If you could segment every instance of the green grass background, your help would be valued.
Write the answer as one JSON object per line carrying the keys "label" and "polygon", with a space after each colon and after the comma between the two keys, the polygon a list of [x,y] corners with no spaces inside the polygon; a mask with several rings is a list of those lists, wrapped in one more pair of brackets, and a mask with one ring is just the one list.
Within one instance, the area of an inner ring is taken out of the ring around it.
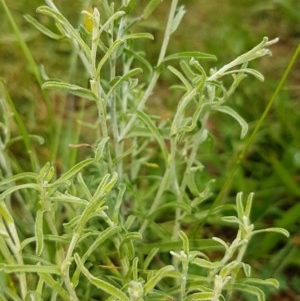
{"label": "green grass background", "polygon": [[[237,171],[225,201],[233,202],[237,191],[255,192],[255,200],[252,216],[257,228],[271,226],[284,227],[292,234],[288,241],[278,235],[266,235],[252,242],[246,258],[263,277],[277,277],[281,282],[281,291],[271,300],[299,300],[300,296],[300,224],[300,130],[300,58],[297,62],[248,153],[245,159]],[[280,42],[272,47],[273,56],[262,59],[252,64],[267,77],[264,83],[258,82],[251,77],[244,81],[232,99],[232,104],[249,123],[251,132],[266,106],[299,42],[300,32],[300,2],[296,0],[224,0],[188,0],[180,2],[186,7],[187,12],[179,29],[171,40],[168,53],[187,50],[196,50],[213,54],[218,57],[217,68],[254,46],[265,36],[280,38]],[[67,170],[75,160],[75,155],[70,156],[67,145],[80,131],[72,121],[77,108],[68,105],[68,99],[58,94],[51,100],[53,109],[47,106],[38,84],[4,13],[1,8],[0,41],[0,77],[5,79],[15,105],[29,132],[41,135],[47,140],[44,146],[37,146],[40,163],[55,161],[56,166],[62,171]],[[8,5],[37,64],[46,66],[47,73],[53,77],[67,79],[71,76],[81,79],[80,66],[74,71],[69,68],[72,63],[71,48],[67,42],[56,42],[44,37],[25,21],[23,14],[36,15],[35,10],[43,1],[27,0],[25,1],[9,1]],[[239,140],[239,128],[231,119],[215,115],[210,121],[210,126],[215,137],[215,142],[203,150],[203,161],[206,166],[208,178],[216,178],[215,192],[220,189],[232,167],[235,156],[243,147],[244,141]],[[157,40],[147,47],[147,57],[155,63],[166,20],[169,1],[164,0],[155,14],[155,18],[142,24],[143,28],[154,34]],[[174,79],[170,74],[164,73],[148,109],[165,118],[174,107],[174,103],[167,88]],[[60,0],[55,2],[65,14],[76,25],[82,8],[86,5],[83,1]],[[14,169],[29,171],[30,167],[23,145],[19,142],[14,144],[10,151],[15,158]],[[227,236],[228,229],[212,224],[212,234]],[[94,118],[93,112],[87,106],[84,118],[90,121]],[[93,138],[87,136],[85,143]],[[80,152],[82,157],[90,154]],[[47,24],[48,20],[40,20]],[[141,7],[146,1],[141,1]]]}

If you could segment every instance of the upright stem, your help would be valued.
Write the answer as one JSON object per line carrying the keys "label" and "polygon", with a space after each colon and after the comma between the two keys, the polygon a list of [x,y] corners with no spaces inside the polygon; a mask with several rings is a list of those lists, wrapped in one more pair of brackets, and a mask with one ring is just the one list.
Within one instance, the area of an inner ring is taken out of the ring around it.
{"label": "upright stem", "polygon": [[[113,94],[110,101],[111,101],[110,107],[111,119],[112,120],[111,125],[113,137],[115,154],[116,162],[115,161],[116,166],[116,170],[119,176],[119,180],[121,181],[123,176],[123,160],[120,159],[122,154],[124,150],[124,141],[120,141],[120,129],[124,128],[122,120],[118,120],[119,115],[120,117],[120,112],[118,112],[117,103],[118,99],[116,99],[116,92],[113,92]],[[121,39],[124,34],[124,28],[126,28],[127,22],[127,17],[125,16],[121,18],[118,30],[116,34],[116,40]],[[114,55],[110,61],[110,80],[114,79],[116,75],[116,55]],[[127,93],[123,93],[123,85],[125,84],[124,82],[121,88],[122,103],[126,97]],[[119,110],[123,113],[126,113],[127,109],[127,105],[123,106],[123,104],[120,104],[121,109]],[[126,63],[125,57],[123,57],[123,75],[128,71],[125,67]],[[112,32],[114,26],[112,24]],[[130,70],[130,65],[128,69]]]}
{"label": "upright stem", "polygon": [[[165,57],[168,44],[172,33],[172,29],[173,23],[176,13],[176,9],[178,4],[178,0],[172,0],[170,11],[162,45],[157,63],[158,67],[163,61]],[[142,110],[144,107],[148,99],[152,93],[160,74],[159,73],[159,72],[155,70],[146,90],[143,95],[137,107],[137,110]],[[123,131],[120,135],[120,140],[123,140],[133,125],[136,120],[137,116],[135,113],[128,122],[127,125]]]}
{"label": "upright stem", "polygon": [[75,232],[72,237],[72,239],[68,248],[67,253],[64,260],[61,265],[61,270],[63,279],[66,287],[70,295],[71,300],[74,301],[79,301],[79,300],[75,291],[74,286],[71,281],[70,276],[70,266],[75,247],[76,247],[78,241],[80,236],[80,232]]}
{"label": "upright stem", "polygon": [[[174,139],[172,139],[171,142],[171,152],[169,160],[168,165],[166,168],[165,172],[158,190],[156,194],[155,198],[149,210],[149,215],[151,215],[158,207],[161,204],[162,198],[163,193],[168,189],[170,181],[172,180],[172,175],[176,177],[175,162],[176,143]],[[147,227],[149,223],[149,219],[145,219],[139,231],[142,235],[143,234]],[[173,178],[173,182],[177,182]]]}
{"label": "upright stem", "polygon": [[[206,128],[205,124],[206,125],[209,114],[210,113],[206,113],[201,121],[202,121],[202,127],[195,135],[193,139],[193,146],[187,162],[182,181],[180,186],[178,198],[178,202],[183,202],[184,194],[186,189],[187,183],[187,174],[190,172],[193,165],[195,161],[200,144],[203,142],[203,135],[205,134]],[[177,239],[180,228],[180,218],[182,214],[182,211],[180,207],[177,207],[176,209],[174,226],[173,229],[173,239]]]}

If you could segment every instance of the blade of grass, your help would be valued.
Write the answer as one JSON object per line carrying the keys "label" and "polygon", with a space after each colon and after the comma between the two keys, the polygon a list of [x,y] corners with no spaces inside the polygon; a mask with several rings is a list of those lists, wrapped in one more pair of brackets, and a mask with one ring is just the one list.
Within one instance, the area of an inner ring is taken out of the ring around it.
{"label": "blade of grass", "polygon": [[25,56],[27,61],[28,61],[29,65],[33,72],[36,78],[36,79],[41,86],[42,83],[42,79],[38,68],[35,62],[30,50],[24,40],[18,26],[9,9],[7,5],[6,4],[5,0],[0,0],[10,24],[16,36],[22,51]]}
{"label": "blade of grass", "polygon": [[274,171],[283,184],[285,185],[291,194],[295,194],[294,195],[299,197],[300,195],[300,189],[290,173],[285,168],[281,162],[276,158],[275,154],[271,154],[268,158],[272,166]]}
{"label": "blade of grass", "polygon": [[[40,72],[38,66],[35,61],[30,50],[22,36],[21,32],[17,24],[6,3],[5,0],[0,0],[0,2],[2,5],[6,15],[13,30],[17,38],[17,40],[24,55],[28,63],[28,64],[32,71],[40,87],[42,86],[42,77]],[[49,124],[55,127],[54,114],[53,108],[50,101],[49,97],[47,93],[41,89],[40,90],[41,92],[47,108],[47,112],[49,112]],[[57,132],[53,129],[50,133],[54,133]],[[52,136],[52,140],[54,139]]]}
{"label": "blade of grass", "polygon": [[213,203],[206,217],[202,222],[201,225],[203,225],[215,207],[222,203],[224,201],[224,197],[226,193],[229,189],[233,179],[236,171],[244,159],[250,147],[253,143],[255,139],[257,134],[266,118],[271,108],[279,93],[282,89],[284,84],[292,69],[300,53],[300,44],[299,44],[290,60],[288,65],[276,88],[268,103],[268,104],[259,120],[256,125],[251,135],[245,144],[242,150],[235,161],[235,163],[231,170],[222,187],[219,193]]}
{"label": "blade of grass", "polygon": [[115,297],[124,301],[129,300],[127,296],[120,290],[116,287],[109,283],[101,279],[99,279],[95,277],[91,274],[89,272],[85,267],[82,262],[81,259],[77,253],[75,253],[74,256],[75,261],[78,267],[86,278],[94,285],[98,288]]}
{"label": "blade of grass", "polygon": [[11,98],[6,86],[3,81],[1,81],[2,87],[4,91],[5,95],[5,99],[13,113],[14,118],[24,142],[25,147],[31,164],[31,170],[36,172],[40,169],[40,165],[38,157],[36,152],[31,142],[29,133],[28,132],[25,125],[18,112],[16,108],[12,99]]}

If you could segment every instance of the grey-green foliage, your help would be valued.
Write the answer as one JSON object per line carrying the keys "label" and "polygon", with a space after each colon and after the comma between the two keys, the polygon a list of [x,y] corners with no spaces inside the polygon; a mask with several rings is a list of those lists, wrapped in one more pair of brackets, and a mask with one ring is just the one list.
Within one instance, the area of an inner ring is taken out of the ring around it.
{"label": "grey-green foliage", "polygon": [[[230,105],[229,100],[242,80],[249,74],[263,81],[261,73],[247,66],[252,60],[270,54],[268,47],[278,41],[264,38],[259,45],[220,68],[203,69],[202,61],[215,61],[215,56],[195,51],[166,55],[169,40],[179,25],[185,12],[176,0],[171,1],[169,15],[156,67],[149,64],[145,53],[137,48],[139,41],[153,40],[151,33],[136,32],[139,22],[150,17],[160,1],[149,1],[141,16],[133,17],[137,1],[122,1],[122,5],[104,0],[92,9],[83,10],[83,21],[78,29],[71,24],[51,0],[46,0],[46,5],[37,8],[38,13],[53,19],[57,32],[46,27],[31,16],[25,16],[30,23],[52,39],[69,39],[83,65],[89,82],[87,87],[74,82],[65,82],[44,77],[43,89],[61,90],[92,102],[98,114],[92,157],[80,161],[60,176],[49,162],[37,172],[13,172],[6,146],[13,141],[8,130],[12,111],[18,116],[7,92],[1,99],[3,113],[0,162],[2,170],[0,202],[1,300],[211,300],[230,300],[234,289],[254,294],[260,301],[264,299],[264,292],[256,284],[279,285],[275,279],[252,279],[250,266],[242,261],[248,244],[254,233],[273,231],[288,235],[285,230],[276,228],[256,230],[250,220],[252,193],[244,204],[241,193],[237,197],[236,206],[221,205],[209,211],[208,207],[213,181],[198,183],[204,168],[198,150],[209,139],[208,118],[215,111],[231,116],[241,126],[241,139],[247,134],[248,124]],[[179,90],[180,99],[174,101],[174,116],[169,120],[161,122],[147,112],[146,105],[150,100],[161,73],[168,70],[180,80],[173,88]],[[220,238],[202,239],[189,238],[182,230],[182,223],[193,223],[197,225],[208,218],[208,214],[238,226],[237,237],[229,244]],[[20,126],[22,139],[26,140],[30,154],[32,137]],[[223,257],[215,261],[210,258],[210,251],[223,250]],[[222,217],[222,210],[236,209],[236,215]],[[231,84],[225,86],[223,77],[231,77]],[[22,216],[13,210],[15,205],[23,211]],[[16,275],[17,281],[13,280],[12,274]]]}

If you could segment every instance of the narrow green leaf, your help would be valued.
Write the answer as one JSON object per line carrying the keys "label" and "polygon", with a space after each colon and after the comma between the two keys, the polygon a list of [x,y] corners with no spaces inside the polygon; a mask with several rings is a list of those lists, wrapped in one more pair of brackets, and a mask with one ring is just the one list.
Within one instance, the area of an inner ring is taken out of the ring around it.
{"label": "narrow green leaf", "polygon": [[199,301],[197,300],[201,301],[204,300],[202,301],[209,300],[214,300],[212,299],[213,297],[213,293],[211,292],[200,292],[198,293],[194,293],[190,295],[186,298],[183,300],[188,301]]}
{"label": "narrow green leaf", "polygon": [[44,239],[43,234],[44,236],[43,229],[43,219],[44,211],[42,210],[38,210],[36,215],[35,224],[35,228],[36,246],[36,256],[40,256],[42,254],[44,245]]}
{"label": "narrow green leaf", "polygon": [[53,278],[50,274],[51,273],[39,273],[39,277],[55,292],[56,292],[66,301],[70,301],[70,296],[68,292],[62,287],[61,283],[59,283],[55,280]]}
{"label": "narrow green leaf", "polygon": [[279,233],[287,237],[289,237],[290,234],[289,233],[286,229],[277,227],[272,227],[264,229],[263,229],[252,231],[253,235],[256,234],[264,232],[274,232]]}
{"label": "narrow green leaf", "polygon": [[82,232],[86,226],[87,222],[94,217],[100,217],[100,213],[103,218],[105,217],[105,213],[102,212],[106,210],[107,210],[107,206],[103,206],[104,201],[104,197],[101,198],[96,200],[97,201],[90,202],[88,206],[87,206],[82,214],[79,218],[78,222],[75,229],[73,230],[75,231],[78,238],[83,239],[83,235]]}
{"label": "narrow green leaf", "polygon": [[193,82],[193,80],[199,75],[195,73],[192,69],[190,65],[191,64],[189,64],[184,60],[180,60],[180,65],[181,69],[186,77],[192,82]]}
{"label": "narrow green leaf", "polygon": [[207,260],[200,258],[195,258],[190,262],[193,264],[195,264],[201,267],[209,269],[214,269],[219,268],[223,266],[223,263],[218,261],[216,262],[211,262]]}
{"label": "narrow green leaf", "polygon": [[51,199],[51,200],[56,202],[69,203],[83,206],[87,206],[89,202],[87,200],[71,195],[66,192],[65,193],[61,193],[57,191],[56,191],[54,196],[49,198]]}
{"label": "narrow green leaf", "polygon": [[59,30],[60,28],[66,35],[69,38],[76,41],[80,46],[88,60],[91,56],[91,52],[90,49],[81,37],[79,33],[69,22],[56,8],[56,10],[51,7],[45,6],[42,6],[38,7],[37,12],[47,15],[51,17],[58,22],[56,24]]}
{"label": "narrow green leaf", "polygon": [[[258,71],[254,69],[248,68],[240,68],[242,69],[234,70],[230,70],[224,73],[223,75],[243,73],[241,74],[250,74],[255,77],[260,81],[263,82],[264,80],[264,76]],[[240,80],[241,80],[244,78],[242,77]]]}
{"label": "narrow green leaf", "polygon": [[41,181],[45,181],[44,180],[47,176],[51,167],[51,163],[49,162],[47,162],[40,170],[37,178]]}
{"label": "narrow green leaf", "polygon": [[172,19],[172,23],[170,33],[171,34],[175,32],[180,24],[183,17],[186,11],[185,12],[184,6],[180,6],[179,8],[178,6],[177,12],[173,20]]}
{"label": "narrow green leaf", "polygon": [[246,277],[249,278],[251,275],[252,268],[251,267],[249,264],[242,263],[242,267],[244,271]]}
{"label": "narrow green leaf", "polygon": [[[180,131],[189,132],[193,131],[196,128],[199,121],[203,112],[204,106],[200,105],[198,105],[193,115],[191,121],[189,117],[185,119],[186,123],[184,125],[180,126]],[[204,130],[202,135],[202,139],[197,141],[200,143],[203,141],[205,141],[208,135],[208,131]]]}
{"label": "narrow green leaf", "polygon": [[58,40],[63,38],[63,35],[62,35],[55,33],[46,27],[38,21],[31,16],[27,14],[24,17],[26,21],[30,23],[32,25],[42,33],[47,36],[53,39]]}
{"label": "narrow green leaf", "polygon": [[248,125],[244,119],[235,111],[229,107],[228,106],[224,106],[219,105],[215,106],[212,106],[212,109],[229,115],[232,117],[240,124],[241,128],[241,138],[244,138],[248,131]]}
{"label": "narrow green leaf", "polygon": [[0,215],[4,220],[7,226],[14,225],[14,221],[12,216],[8,209],[6,204],[5,203],[1,203],[0,206]]}
{"label": "narrow green leaf", "polygon": [[250,218],[251,210],[253,201],[254,193],[250,193],[248,196],[246,204],[244,211],[245,213],[245,217],[246,215],[249,219]]}
{"label": "narrow green leaf", "polygon": [[[206,80],[207,76],[205,71],[203,67],[200,63],[199,61],[194,58],[191,58],[190,63],[190,65],[194,67],[205,80]],[[216,81],[214,81],[210,80],[209,83],[212,84],[216,85],[217,86],[221,84]],[[202,80],[198,81],[201,82],[201,81]]]}
{"label": "narrow green leaf", "polygon": [[121,7],[121,10],[125,11],[127,15],[128,14],[132,12],[132,11],[136,6],[136,4],[137,0],[130,0],[126,6],[125,7]]}
{"label": "narrow green leaf", "polygon": [[246,278],[242,280],[243,282],[244,283],[264,285],[270,285],[276,288],[279,288],[279,281],[277,279],[271,278],[266,279],[252,278]]}
{"label": "narrow green leaf", "polygon": [[162,152],[163,157],[165,162],[166,165],[168,161],[168,154],[164,140],[157,127],[153,122],[149,116],[150,115],[148,115],[142,111],[139,111],[139,109],[136,113],[138,118],[142,121],[143,121],[150,131],[154,136],[159,145]]}
{"label": "narrow green leaf", "polygon": [[11,194],[16,191],[23,189],[28,189],[26,188],[37,190],[41,189],[40,188],[40,186],[36,184],[30,183],[26,184],[23,184],[14,186],[7,189],[3,192],[0,195],[0,201],[4,199]]}
{"label": "narrow green leaf", "polygon": [[168,265],[155,272],[152,276],[147,282],[144,287],[145,294],[148,294],[156,285],[159,282],[165,277],[170,275],[170,273],[175,271],[175,269],[173,266],[169,265]]}
{"label": "narrow green leaf", "polygon": [[132,263],[132,277],[133,281],[138,281],[138,274],[139,276],[138,269],[138,264],[139,260],[138,257],[135,257]]}
{"label": "narrow green leaf", "polygon": [[7,231],[4,231],[3,226],[1,219],[0,220],[0,251],[3,257],[2,258],[9,264],[16,264],[16,260],[8,246],[10,244],[8,243],[7,242],[7,238],[9,238]]}
{"label": "narrow green leaf", "polygon": [[31,273],[40,273],[55,274],[60,275],[61,273],[61,269],[56,266],[52,266],[32,265],[10,265],[2,263],[0,263],[0,272],[1,270],[4,271],[6,273],[24,273],[22,272]]}
{"label": "narrow green leaf", "polygon": [[98,143],[95,149],[95,160],[98,162],[103,158],[104,154],[104,150],[107,145],[108,142],[110,138],[108,137],[104,137],[106,138],[102,138]]}
{"label": "narrow green leaf", "polygon": [[[21,249],[20,242],[18,234],[13,218],[8,209],[6,203],[0,203],[0,229],[1,241],[3,237],[4,239],[4,246],[0,247],[2,253],[5,257],[9,259],[7,262],[13,264],[15,258],[17,262],[20,257],[20,251]],[[7,247],[10,249],[7,254]]]}
{"label": "narrow green leaf", "polygon": [[113,222],[118,225],[119,223],[119,217],[121,214],[120,209],[122,205],[124,199],[124,195],[126,190],[126,185],[123,183],[122,183],[118,185],[119,191],[118,195],[117,200],[114,206],[112,217]]}
{"label": "narrow green leaf", "polygon": [[[158,243],[156,242],[157,243],[142,244],[139,248],[139,252],[144,253],[142,254],[147,254],[154,248],[159,248],[160,252],[169,252],[172,250],[177,250],[182,248],[182,241],[178,240],[179,241],[166,241]],[[219,243],[213,239],[193,239],[195,240],[190,240],[190,247],[191,249],[195,249],[203,251],[224,251],[223,247],[221,247]]]}
{"label": "narrow green leaf", "polygon": [[[28,134],[28,138],[32,141],[34,141],[38,143],[39,145],[43,145],[45,143],[45,139],[42,137],[41,136],[32,134]],[[9,147],[16,142],[23,140],[25,138],[22,136],[18,136],[11,138],[8,142],[6,146],[7,148]]]}
{"label": "narrow green leaf", "polygon": [[43,185],[44,183],[46,184],[50,182],[53,177],[55,172],[54,167],[54,166],[49,163],[51,162],[47,162],[42,168],[39,173],[38,178],[42,183]]}
{"label": "narrow green leaf", "polygon": [[130,232],[128,233],[127,233],[123,236],[122,241],[119,248],[120,250],[120,254],[121,258],[127,258],[130,260],[132,260],[134,258],[135,254],[135,249],[133,243],[133,239],[137,239],[141,240],[142,238],[141,234],[137,232]]}
{"label": "narrow green leaf", "polygon": [[60,80],[48,80],[43,83],[42,86],[43,89],[50,89],[61,90],[63,91],[82,98],[94,101],[97,99],[93,92],[80,86],[59,81]]}
{"label": "narrow green leaf", "polygon": [[147,256],[144,260],[143,266],[143,270],[147,270],[152,260],[159,251],[159,248],[155,248],[151,249],[149,253],[148,252]]}
{"label": "narrow green leaf", "polygon": [[106,97],[109,99],[110,95],[124,82],[128,80],[132,77],[143,72],[144,71],[140,68],[135,68],[123,75],[124,76],[114,78],[110,83],[111,88],[110,88],[109,92],[108,92]]}
{"label": "narrow green leaf", "polygon": [[123,41],[124,40],[118,39],[120,40],[115,40],[112,44],[108,49],[105,54],[101,59],[97,66],[96,74],[95,78],[98,79],[100,75],[101,71],[101,70],[104,65],[113,55],[116,51],[116,50]]}
{"label": "narrow green leaf", "polygon": [[91,201],[96,200],[99,198],[100,198],[109,192],[113,187],[117,181],[118,177],[117,173],[113,173],[112,175],[106,174],[108,175],[105,175],[100,184],[96,190]]}
{"label": "narrow green leaf", "polygon": [[25,172],[23,173],[19,173],[10,177],[3,179],[1,179],[0,186],[1,187],[2,187],[11,183],[18,182],[16,181],[21,180],[28,179],[26,180],[32,179],[30,180],[34,179],[35,180],[37,176],[37,174],[32,172]]}
{"label": "narrow green leaf", "polygon": [[[109,17],[107,21],[101,26],[100,27],[100,31],[99,29],[98,35],[99,39],[104,30],[105,31],[112,26],[113,28],[114,21],[126,14],[126,12],[124,11],[118,10],[118,11],[111,15],[111,12],[109,13]],[[102,44],[102,41],[98,41],[101,42]]]}
{"label": "narrow green leaf", "polygon": [[265,295],[264,291],[259,288],[255,286],[244,284],[239,284],[235,283],[234,285],[234,289],[239,290],[243,292],[249,293],[250,294],[256,296],[258,301],[265,301]]}
{"label": "narrow green leaf", "polygon": [[212,239],[217,242],[221,244],[225,249],[227,252],[228,247],[229,247],[227,243],[225,241],[218,237],[213,237]]}
{"label": "narrow green leaf", "polygon": [[169,202],[160,206],[159,208],[150,214],[147,215],[148,218],[151,218],[157,214],[158,214],[163,210],[169,209],[174,210],[177,208],[183,209],[181,210],[185,212],[190,212],[191,210],[191,209],[189,205],[190,204],[186,204],[182,202],[174,201],[170,201],[172,202]]}
{"label": "narrow green leaf", "polygon": [[217,59],[218,58],[214,55],[206,53],[195,51],[185,51],[187,52],[182,52],[176,53],[169,55],[164,58],[163,63],[170,60],[181,60],[195,58],[193,59],[205,60],[209,60],[216,61]]}
{"label": "narrow green leaf", "polygon": [[[237,217],[230,217],[231,218],[234,220],[234,218],[235,218],[239,221],[241,221],[243,220],[243,216],[245,215],[244,211],[243,198],[243,193],[241,192],[239,192],[236,197],[236,205]],[[232,222],[234,222],[233,220]]]}
{"label": "narrow green leaf", "polygon": [[222,278],[225,278],[232,275],[237,274],[240,269],[243,265],[243,263],[239,261],[235,260],[231,261],[224,266],[222,268],[219,274]]}
{"label": "narrow green leaf", "polygon": [[86,269],[77,253],[75,253],[74,256],[75,261],[80,270],[84,275],[93,285],[111,295],[123,301],[124,300],[125,301],[129,300],[128,296],[120,290],[115,286],[101,279],[96,278],[96,277],[89,273],[90,272]]}
{"label": "narrow green leaf", "polygon": [[255,77],[260,81],[263,82],[264,80],[264,76],[258,71],[254,69],[248,68],[244,69],[241,69],[241,71],[245,71],[243,72],[250,74]]}
{"label": "narrow green leaf", "polygon": [[[205,77],[203,76],[199,82],[196,87],[187,92],[181,99],[178,105],[175,116],[174,116],[171,127],[171,136],[177,135],[179,132],[183,132],[187,130],[190,130],[194,125],[193,121],[190,127],[185,125],[189,122],[190,122],[190,117],[189,117],[182,119],[184,115],[184,111],[189,104],[190,102],[194,100],[197,95],[198,99],[205,82]],[[202,110],[206,109],[202,106],[199,106],[196,111],[196,117]],[[206,135],[207,133],[205,130],[204,134]],[[193,120],[195,123],[195,117]]]}
{"label": "narrow green leaf", "polygon": [[180,230],[179,232],[179,236],[182,241],[183,245],[183,249],[184,253],[188,256],[189,254],[189,240],[187,236],[184,232]]}
{"label": "narrow green leaf", "polygon": [[64,228],[68,229],[68,228],[72,229],[76,227],[78,228],[78,225],[79,221],[83,218],[80,216],[76,216],[67,222],[63,223]]}
{"label": "narrow green leaf", "polygon": [[158,5],[159,4],[163,1],[161,0],[150,0],[144,9],[143,13],[143,17],[144,19],[148,19],[150,15],[151,15]]}
{"label": "narrow green leaf", "polygon": [[122,40],[126,40],[139,39],[147,39],[154,40],[154,36],[152,34],[148,33],[138,32],[140,33],[134,33],[126,35],[122,37]]}
{"label": "narrow green leaf", "polygon": [[192,90],[192,86],[189,81],[185,78],[184,74],[183,74],[178,70],[171,66],[166,67],[175,75],[180,79],[184,86],[187,91],[188,91]]}
{"label": "narrow green leaf", "polygon": [[145,66],[149,73],[152,74],[153,74],[153,68],[151,64],[141,55],[144,53],[140,53],[136,51],[132,51],[131,49],[125,47],[124,52],[128,53],[128,56],[134,58],[144,66]]}
{"label": "narrow green leaf", "polygon": [[[98,234],[97,238],[88,249],[82,257],[81,260],[82,264],[84,264],[84,263],[93,252],[98,248],[99,248],[102,243],[106,240],[113,237],[116,233],[120,232],[121,228],[117,226],[115,226],[106,229]],[[73,285],[76,287],[78,284],[79,283],[80,269],[77,267],[73,275],[72,280]]]}
{"label": "narrow green leaf", "polygon": [[60,176],[60,178],[56,180],[56,183],[62,183],[68,180],[78,173],[81,170],[87,166],[93,163],[95,159],[89,158],[82,161],[75,165],[66,172]]}
{"label": "narrow green leaf", "polygon": [[126,40],[134,39],[138,39],[145,38],[153,40],[153,35],[152,35],[148,33],[133,33],[135,34],[130,34],[122,37],[121,39],[117,40],[114,41],[107,50],[105,54],[102,58],[98,64],[96,74],[96,78],[99,78],[101,71],[101,70],[104,65],[113,55],[117,50],[117,49],[121,43],[122,43]]}
{"label": "narrow green leaf", "polygon": [[91,200],[92,198],[92,194],[84,180],[81,172],[79,172],[76,177],[80,187],[81,192],[84,194],[87,200]]}
{"label": "narrow green leaf", "polygon": [[241,225],[241,223],[240,219],[235,216],[223,216],[225,217],[221,217],[222,221],[229,222],[227,223],[232,223],[236,224]]}

